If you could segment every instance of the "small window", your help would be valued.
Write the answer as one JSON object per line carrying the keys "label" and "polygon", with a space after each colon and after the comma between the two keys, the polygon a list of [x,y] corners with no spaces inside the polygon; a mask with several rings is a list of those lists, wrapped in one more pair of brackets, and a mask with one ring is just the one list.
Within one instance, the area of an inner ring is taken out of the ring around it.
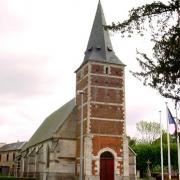
{"label": "small window", "polygon": [[92,51],[93,49],[92,45],[91,47],[88,47],[88,51]]}
{"label": "small window", "polygon": [[96,47],[97,50],[101,50],[101,47],[99,46]]}
{"label": "small window", "polygon": [[112,48],[111,47],[107,47],[108,52],[109,51],[112,51]]}
{"label": "small window", "polygon": [[110,67],[106,66],[104,66],[104,72],[105,74],[109,74],[110,72]]}
{"label": "small window", "polygon": [[9,154],[7,154],[6,159],[8,162],[9,160]]}
{"label": "small window", "polygon": [[108,74],[108,70],[109,71],[107,66],[105,69],[105,73]]}

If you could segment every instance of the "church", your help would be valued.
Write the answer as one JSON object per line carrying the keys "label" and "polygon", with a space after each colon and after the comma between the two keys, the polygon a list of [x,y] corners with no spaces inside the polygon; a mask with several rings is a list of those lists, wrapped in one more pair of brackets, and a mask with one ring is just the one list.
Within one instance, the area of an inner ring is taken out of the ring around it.
{"label": "church", "polygon": [[123,180],[136,179],[136,155],[128,145],[128,141],[126,135],[126,118],[125,95],[125,80],[124,76],[125,66],[115,54],[111,42],[109,34],[104,28],[106,23],[100,0],[99,1],[92,28],[82,64],[76,70],[76,91],[75,98],[66,103],[44,120],[44,121],[23,148],[21,154],[21,168],[20,172],[22,176],[38,177],[39,180],[74,180],[80,178],[84,180]]}

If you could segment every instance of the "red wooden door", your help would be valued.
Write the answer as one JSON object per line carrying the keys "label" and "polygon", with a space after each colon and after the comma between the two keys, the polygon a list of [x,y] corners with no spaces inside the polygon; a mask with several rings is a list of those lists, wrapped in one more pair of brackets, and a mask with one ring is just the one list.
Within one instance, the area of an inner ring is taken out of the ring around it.
{"label": "red wooden door", "polygon": [[112,154],[105,152],[106,154],[103,153],[101,156],[100,161],[100,180],[114,180],[114,159],[112,155]]}

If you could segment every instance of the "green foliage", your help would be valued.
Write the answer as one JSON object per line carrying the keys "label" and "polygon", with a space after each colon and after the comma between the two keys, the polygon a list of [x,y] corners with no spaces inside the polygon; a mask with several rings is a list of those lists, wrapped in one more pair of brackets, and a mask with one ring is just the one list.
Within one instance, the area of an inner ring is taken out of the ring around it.
{"label": "green foliage", "polygon": [[20,177],[6,176],[0,176],[0,180],[7,180],[5,179],[12,180],[10,179],[15,180],[38,180],[36,178],[32,178],[28,177],[30,178],[26,177],[28,178],[24,177]]}
{"label": "green foliage", "polygon": [[156,122],[151,122],[143,121],[143,120],[141,121],[137,123],[136,122],[136,127],[140,137],[138,140],[139,143],[151,143],[160,136],[160,124]]}
{"label": "green foliage", "polygon": [[107,26],[104,28],[116,31],[121,31],[123,38],[126,33],[130,37],[135,32],[139,33],[141,36],[144,35],[149,28],[152,36],[152,41],[154,42],[153,53],[153,59],[149,58],[147,54],[143,53],[137,52],[137,60],[141,68],[140,72],[131,72],[134,76],[143,81],[144,85],[150,86],[158,91],[163,97],[174,99],[176,103],[180,100],[180,62],[180,0],[171,0],[166,3],[160,2],[154,2],[150,4],[146,4],[140,7],[134,8],[129,11],[129,18],[121,23],[114,24],[113,22],[111,26]]}
{"label": "green foliage", "polygon": [[[151,170],[151,172],[160,172],[161,159],[160,150],[160,144],[137,144],[131,147],[136,152],[137,156],[137,169],[140,170],[141,178],[146,173],[147,167],[147,163],[145,163],[149,160],[151,162],[150,166]],[[171,144],[171,160],[172,168],[176,170],[177,170],[178,165],[177,158],[177,147],[175,143]],[[163,150],[164,166],[165,164],[164,170],[166,170],[166,166],[168,166],[167,151],[167,146],[165,143],[163,146]]]}
{"label": "green foliage", "polygon": [[127,136],[129,145],[131,147],[135,145],[137,141],[135,138],[131,138],[130,136]]}
{"label": "green foliage", "polygon": [[161,172],[161,166],[159,165],[157,165],[152,168],[152,172]]}
{"label": "green foliage", "polygon": [[[167,144],[167,133],[164,131],[162,134],[162,140],[163,144]],[[176,137],[176,136],[170,135],[172,136],[169,136],[171,144],[172,143],[176,143],[177,142]],[[153,144],[160,144],[160,137],[158,138],[154,141],[153,140]]]}

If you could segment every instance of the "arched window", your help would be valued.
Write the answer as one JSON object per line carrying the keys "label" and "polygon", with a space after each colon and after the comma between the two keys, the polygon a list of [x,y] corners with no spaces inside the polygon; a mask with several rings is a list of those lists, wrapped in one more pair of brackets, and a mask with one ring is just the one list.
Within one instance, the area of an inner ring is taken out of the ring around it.
{"label": "arched window", "polygon": [[9,154],[7,154],[6,157],[6,161],[9,161]]}
{"label": "arched window", "polygon": [[107,67],[105,67],[105,73],[108,74],[109,74],[109,68]]}
{"label": "arched window", "polygon": [[13,153],[13,162],[15,159],[15,153]]}
{"label": "arched window", "polygon": [[50,150],[48,145],[47,144],[46,153],[46,167],[49,168],[50,158]]}

